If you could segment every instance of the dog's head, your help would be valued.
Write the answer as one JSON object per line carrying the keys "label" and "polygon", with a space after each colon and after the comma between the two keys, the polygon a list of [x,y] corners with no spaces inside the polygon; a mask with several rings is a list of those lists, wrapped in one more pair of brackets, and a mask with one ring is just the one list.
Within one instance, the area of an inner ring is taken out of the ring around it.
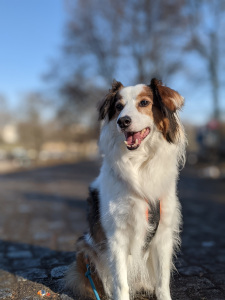
{"label": "dog's head", "polygon": [[124,87],[121,82],[114,81],[111,88],[99,106],[99,119],[108,122],[115,122],[119,133],[125,135],[125,143],[128,150],[134,150],[140,147],[141,143],[151,137],[155,131],[160,132],[162,136],[167,142],[176,144],[179,136],[179,122],[176,113],[183,105],[184,99],[179,93],[172,89],[163,85],[162,82],[156,79],[152,79],[150,85],[141,84],[134,86]]}

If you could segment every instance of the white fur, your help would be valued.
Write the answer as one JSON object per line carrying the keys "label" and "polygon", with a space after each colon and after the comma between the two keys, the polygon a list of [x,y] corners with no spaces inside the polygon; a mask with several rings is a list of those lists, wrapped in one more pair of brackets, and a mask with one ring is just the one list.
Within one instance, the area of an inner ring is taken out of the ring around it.
{"label": "white fur", "polygon": [[[106,249],[95,243],[90,234],[85,235],[84,243],[89,246],[82,250],[92,259],[103,285],[105,293],[110,299],[119,300],[130,300],[136,293],[142,289],[148,294],[155,292],[158,300],[170,300],[170,274],[173,267],[172,258],[180,242],[179,235],[179,229],[181,220],[180,205],[176,193],[176,186],[179,165],[184,164],[186,139],[182,125],[176,116],[179,130],[175,143],[168,143],[155,124],[151,116],[138,112],[136,98],[143,90],[144,85],[138,85],[133,87],[126,87],[119,91],[125,105],[117,119],[104,120],[102,125],[99,143],[99,147],[103,157],[103,163],[99,175],[92,184],[92,188],[96,188],[99,192],[101,224],[106,235]],[[128,115],[132,120],[129,131],[136,132],[148,127],[150,131],[149,135],[144,139],[136,150],[128,150],[124,142],[124,134],[117,125],[117,120]],[[159,226],[148,248],[144,250],[147,232],[151,232],[153,229],[146,219],[145,214],[150,204],[156,203],[159,199],[161,204],[161,210]],[[69,286],[74,287],[74,276],[76,276],[75,264],[68,275]]]}
{"label": "white fur", "polygon": [[[135,105],[138,94],[140,94],[143,89],[145,85],[141,84],[138,85],[124,88],[120,93],[123,99],[123,102],[125,102],[125,106],[124,108],[119,115],[117,119],[118,121],[118,119],[127,115],[131,117],[132,121],[132,123],[130,127],[129,128],[130,131],[136,132],[141,130],[145,128],[147,123],[148,126],[149,124],[149,118],[148,116],[141,113],[137,110]],[[120,132],[120,129],[118,125],[117,124],[117,128]]]}
{"label": "white fur", "polygon": [[[129,152],[124,143],[124,135],[117,126],[116,120],[104,121],[101,132],[99,144],[100,150],[104,157],[103,164],[99,175],[92,185],[100,191],[100,204],[101,222],[107,237],[108,245],[108,252],[102,255],[103,267],[99,273],[108,296],[116,300],[129,300],[141,287],[151,294],[154,290],[158,300],[167,300],[171,299],[169,286],[171,270],[173,266],[172,259],[175,249],[179,244],[179,228],[181,219],[180,206],[176,193],[176,185],[179,164],[184,158],[186,140],[182,125],[180,124],[180,137],[176,144],[168,143],[159,131],[150,117],[142,114],[135,108],[135,99],[142,89],[143,85],[125,88],[120,92],[126,105],[118,117],[129,115],[132,119],[131,131],[139,131],[149,126],[151,130],[149,136],[143,141],[138,149]],[[143,254],[143,246],[147,230],[149,226],[145,218],[145,212],[148,204],[145,199],[150,202],[154,202],[159,199],[161,203],[161,215],[158,229],[147,251]]]}

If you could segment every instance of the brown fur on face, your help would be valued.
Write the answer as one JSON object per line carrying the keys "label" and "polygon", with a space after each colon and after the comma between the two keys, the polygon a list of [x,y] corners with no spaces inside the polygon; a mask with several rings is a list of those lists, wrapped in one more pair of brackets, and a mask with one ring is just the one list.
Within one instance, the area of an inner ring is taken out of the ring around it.
{"label": "brown fur on face", "polygon": [[[155,124],[160,132],[162,132],[163,135],[166,140],[166,138],[169,128],[169,120],[165,117],[163,117],[163,115],[159,108],[154,105],[153,102],[153,94],[151,89],[150,89],[147,85],[139,95],[138,94],[136,106],[138,111],[149,116],[153,119]],[[145,107],[140,107],[139,104],[142,100],[146,100],[149,101],[149,105]]]}
{"label": "brown fur on face", "polygon": [[[138,95],[136,107],[139,112],[149,115],[153,120],[159,131],[162,132],[163,136],[168,142],[172,143],[176,143],[179,135],[179,127],[178,127],[176,111],[179,108],[183,105],[183,98],[175,91],[169,88],[162,85],[161,81],[156,79],[152,79],[150,86],[144,87],[143,91]],[[149,101],[148,105],[144,107],[140,107],[139,104],[143,100]]]}
{"label": "brown fur on face", "polygon": [[118,92],[119,92],[119,90],[123,88],[123,84],[122,83],[115,80],[114,80],[112,84],[112,88],[109,91],[109,92],[103,99],[100,103],[98,107],[99,115],[99,120],[104,120],[107,115],[108,115],[109,122],[112,118],[113,118],[116,112],[115,105],[115,104],[118,100],[120,96]]}
{"label": "brown fur on face", "polygon": [[[141,113],[146,114],[153,118],[152,106],[153,104],[153,94],[151,90],[147,85],[146,87],[144,87],[142,92],[137,96],[137,101],[136,106],[137,110]],[[140,107],[139,104],[142,100],[146,100],[150,102],[148,106],[144,107]]]}

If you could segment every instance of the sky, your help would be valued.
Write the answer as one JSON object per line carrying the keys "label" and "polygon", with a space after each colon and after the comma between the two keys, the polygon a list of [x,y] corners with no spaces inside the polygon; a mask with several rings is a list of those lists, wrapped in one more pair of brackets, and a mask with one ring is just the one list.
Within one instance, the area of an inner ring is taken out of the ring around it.
{"label": "sky", "polygon": [[64,26],[66,18],[66,12],[64,7],[63,0],[0,0],[0,92],[12,106],[17,104],[19,97],[28,92],[40,89],[43,85],[42,75],[50,69],[50,60],[55,58],[60,51],[63,41]]}
{"label": "sky", "polygon": [[[0,0],[0,95],[4,96],[11,107],[16,107],[23,96],[29,92],[41,90],[46,84],[43,80],[42,76],[50,70],[50,61],[57,59],[60,55],[65,33],[65,25],[67,17],[64,0]],[[173,88],[179,91],[186,99],[186,103],[182,113],[182,118],[196,124],[203,124],[208,118],[212,108],[211,91],[188,85],[188,79],[180,80],[181,76],[177,80],[173,81]],[[224,111],[224,100],[222,106]],[[197,61],[195,57],[195,61],[197,66]]]}

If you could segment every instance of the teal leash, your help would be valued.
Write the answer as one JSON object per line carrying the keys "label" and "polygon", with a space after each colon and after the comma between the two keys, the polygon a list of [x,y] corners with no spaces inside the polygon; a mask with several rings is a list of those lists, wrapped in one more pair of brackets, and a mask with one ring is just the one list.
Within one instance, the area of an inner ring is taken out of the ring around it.
{"label": "teal leash", "polygon": [[86,264],[87,270],[85,274],[85,275],[89,280],[93,291],[97,300],[101,300],[98,294],[95,286],[91,276],[90,265],[88,264]]}

